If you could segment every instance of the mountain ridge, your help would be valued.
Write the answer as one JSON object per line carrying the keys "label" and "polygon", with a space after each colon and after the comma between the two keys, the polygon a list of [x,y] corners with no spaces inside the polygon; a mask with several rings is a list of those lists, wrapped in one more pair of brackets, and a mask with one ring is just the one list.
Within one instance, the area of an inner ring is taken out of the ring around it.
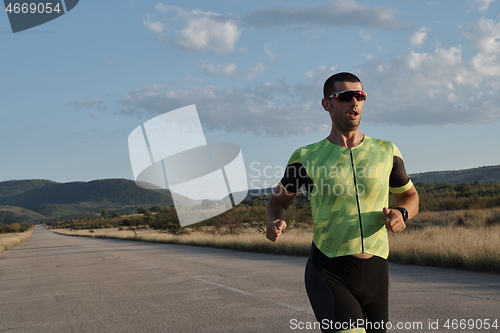
{"label": "mountain ridge", "polygon": [[[104,208],[111,212],[131,213],[141,206],[168,206],[173,205],[173,200],[169,190],[154,189],[148,190],[138,186],[132,180],[120,179],[104,179],[85,182],[77,182],[59,183],[47,180],[19,180],[0,182],[0,206],[22,208],[40,214],[46,218],[66,216],[80,216],[93,213],[100,213]],[[190,200],[186,197],[186,205],[190,204]],[[12,217],[9,212],[10,220]]]}
{"label": "mountain ridge", "polygon": [[[93,215],[101,213],[104,208],[109,212],[134,213],[138,207],[165,206],[173,205],[172,195],[169,190],[157,189],[146,189],[137,185],[134,181],[125,179],[100,179],[86,182],[80,181],[61,183],[49,180],[39,179],[30,180],[13,180],[0,182],[0,206],[2,206],[0,217],[0,223],[27,222],[29,216],[33,221],[60,217]],[[500,165],[459,170],[437,171],[409,174],[414,184],[438,182],[452,184],[479,182],[500,182]],[[273,188],[266,189],[249,189],[247,198],[272,194]],[[191,205],[197,201],[185,197],[185,205]]]}
{"label": "mountain ridge", "polygon": [[413,182],[414,183],[422,182],[423,183],[427,183],[438,182],[452,184],[468,183],[477,181],[482,182],[500,182],[500,164],[495,166],[486,166],[474,168],[458,170],[437,171],[433,171],[421,173],[415,173],[409,175]]}

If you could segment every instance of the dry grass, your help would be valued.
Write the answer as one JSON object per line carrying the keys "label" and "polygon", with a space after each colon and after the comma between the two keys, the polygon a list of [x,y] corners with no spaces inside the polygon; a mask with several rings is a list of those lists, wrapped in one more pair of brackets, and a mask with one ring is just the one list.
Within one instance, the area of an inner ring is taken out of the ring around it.
{"label": "dry grass", "polygon": [[390,235],[391,249],[390,260],[397,263],[453,268],[487,272],[500,273],[500,259],[497,255],[500,251],[500,207],[490,209],[464,210],[419,213],[415,219],[410,222],[408,228],[405,232],[395,235]]}
{"label": "dry grass", "polygon": [[[438,212],[422,212],[409,224],[408,229],[399,234],[390,234],[390,261],[399,263],[462,269],[487,272],[500,273],[500,257],[496,254],[500,253],[500,209],[492,209]],[[300,255],[305,256],[309,254],[312,236],[311,229],[291,229],[275,243],[268,241],[263,234],[248,229],[237,235],[213,235],[208,228],[195,231],[188,228],[189,234],[175,235],[164,234],[150,229],[136,230],[137,236],[130,230],[118,230],[118,228],[108,228],[110,229],[78,230],[59,229],[54,231],[66,234],[110,238],[132,239],[146,241],[225,248],[248,251],[277,254]]]}
{"label": "dry grass", "polygon": [[21,233],[1,233],[0,236],[0,253],[4,253],[3,252],[16,246],[25,240],[29,237],[30,237],[33,232],[33,227],[29,230]]}
{"label": "dry grass", "polygon": [[300,255],[308,255],[310,249],[312,233],[309,231],[304,231],[296,229],[288,232],[276,243],[271,242],[264,237],[266,236],[253,230],[247,230],[235,235],[227,234],[222,234],[214,235],[207,230],[178,235],[165,234],[151,229],[142,229],[136,230],[137,235],[132,231],[127,229],[119,230],[119,228],[107,228],[105,229],[85,230],[51,229],[55,232],[70,235],[105,238],[114,238],[143,241],[200,246],[204,246],[233,249],[246,251],[277,254]]}
{"label": "dry grass", "polygon": [[410,228],[413,227],[420,228],[430,226],[452,226],[472,228],[479,228],[500,225],[500,208],[494,208],[490,209],[463,210],[447,211],[439,211],[435,212],[427,211],[421,212],[412,220],[408,223]]}
{"label": "dry grass", "polygon": [[462,269],[500,273],[500,259],[498,255],[500,251],[500,226],[472,228],[445,226],[431,226],[421,229],[408,230],[402,233],[389,235],[391,248],[390,261],[399,263]]}

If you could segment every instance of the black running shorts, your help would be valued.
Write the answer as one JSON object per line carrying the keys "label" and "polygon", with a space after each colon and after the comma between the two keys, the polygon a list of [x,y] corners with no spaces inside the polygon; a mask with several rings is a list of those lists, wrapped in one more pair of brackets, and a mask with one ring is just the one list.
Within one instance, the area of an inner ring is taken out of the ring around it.
{"label": "black running shorts", "polygon": [[375,256],[368,259],[362,259],[351,256],[345,256],[330,258],[326,256],[313,244],[310,257],[306,265],[305,278],[306,289],[317,321],[321,323],[322,332],[340,332],[354,328],[365,328],[367,332],[386,332],[385,325],[388,320],[388,260]]}

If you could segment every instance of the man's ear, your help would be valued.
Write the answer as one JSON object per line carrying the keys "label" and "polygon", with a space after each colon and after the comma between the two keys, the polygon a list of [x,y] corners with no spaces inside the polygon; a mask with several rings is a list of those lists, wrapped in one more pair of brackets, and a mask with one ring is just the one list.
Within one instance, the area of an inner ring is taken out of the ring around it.
{"label": "man's ear", "polygon": [[331,110],[331,104],[328,99],[324,99],[326,98],[322,99],[322,105],[325,111],[326,111],[330,112]]}

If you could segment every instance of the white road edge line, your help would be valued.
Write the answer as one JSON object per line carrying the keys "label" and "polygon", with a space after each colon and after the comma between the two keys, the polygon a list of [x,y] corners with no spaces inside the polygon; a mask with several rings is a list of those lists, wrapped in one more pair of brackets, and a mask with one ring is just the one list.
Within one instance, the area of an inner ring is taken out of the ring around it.
{"label": "white road edge line", "polygon": [[146,265],[157,268],[162,269],[162,267],[154,265],[147,263],[142,262],[140,263]]}
{"label": "white road edge line", "polygon": [[201,279],[197,278],[193,278],[196,280],[209,284],[225,289],[226,289],[239,293],[252,297],[256,297],[256,296],[250,293],[234,288],[220,284],[206,280]]}
{"label": "white road edge line", "polygon": [[[259,299],[264,299],[262,298],[257,296],[239,289],[234,288],[224,285],[220,284],[210,281],[202,279],[196,278],[194,278],[195,280],[209,284],[216,286],[223,289],[226,289],[242,294]],[[305,313],[308,314],[313,315],[315,314],[311,311],[313,310],[308,310],[292,306],[284,303],[271,301],[267,300],[264,300],[280,306],[288,308],[301,313]]]}
{"label": "white road edge line", "polygon": [[[198,278],[192,278],[198,281],[218,287],[222,289],[226,289],[241,294],[251,297],[259,299],[278,305],[298,312],[303,313],[309,314],[314,316],[314,314],[312,310],[295,307],[284,303],[272,301],[263,298],[239,289],[220,284],[210,281]],[[153,267],[161,269],[163,269],[164,268],[158,266],[143,262],[140,263],[146,265]]]}

